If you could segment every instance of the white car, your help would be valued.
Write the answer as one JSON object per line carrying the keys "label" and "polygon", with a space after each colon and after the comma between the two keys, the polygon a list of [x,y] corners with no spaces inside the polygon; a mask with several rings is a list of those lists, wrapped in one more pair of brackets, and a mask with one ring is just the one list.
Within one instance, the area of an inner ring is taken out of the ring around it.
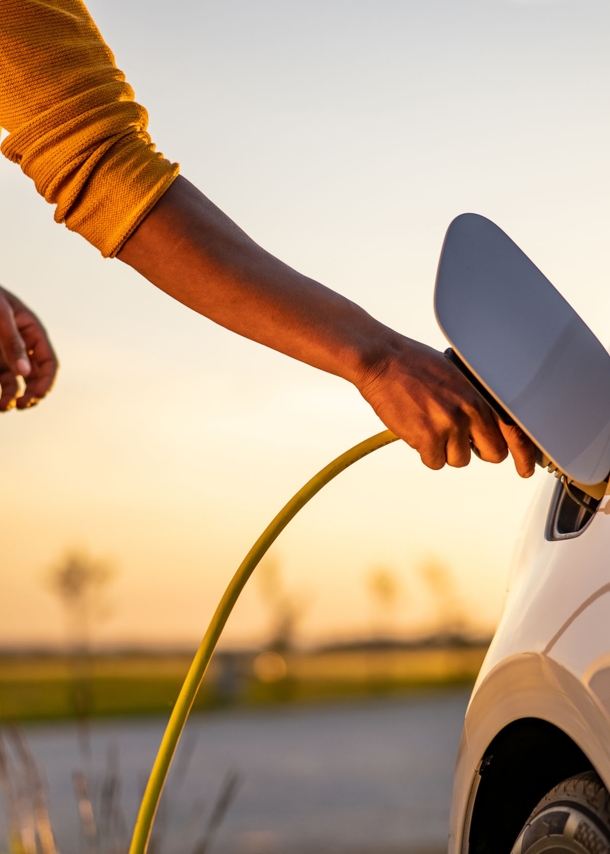
{"label": "white car", "polygon": [[545,477],[522,532],[514,560],[504,614],[477,681],[467,712],[458,758],[451,815],[449,854],[610,854],[610,452],[610,356],[580,318],[515,244],[488,220],[469,214],[457,218],[449,228],[440,261],[435,300],[437,318],[453,348],[450,357],[504,419],[518,423],[539,448],[539,461],[553,472]]}
{"label": "white car", "polygon": [[574,494],[592,506],[590,511],[579,505],[556,478],[547,476],[538,493],[521,536],[511,574],[508,599],[502,619],[479,676],[467,711],[457,764],[450,827],[449,854],[528,854],[570,852],[597,854],[610,852],[610,799],[606,786],[610,786],[610,494],[596,501],[575,490]]}

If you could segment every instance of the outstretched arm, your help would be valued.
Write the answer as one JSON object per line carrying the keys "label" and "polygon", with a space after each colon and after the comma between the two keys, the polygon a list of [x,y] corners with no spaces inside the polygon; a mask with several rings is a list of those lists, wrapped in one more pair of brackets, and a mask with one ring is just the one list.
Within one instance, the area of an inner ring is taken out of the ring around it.
{"label": "outstretched arm", "polygon": [[230,330],[352,382],[388,427],[418,451],[424,463],[435,470],[446,464],[463,467],[470,461],[471,441],[485,461],[501,462],[511,450],[519,474],[529,476],[534,470],[534,448],[519,430],[498,424],[486,404],[443,355],[384,326],[352,302],[285,265],[255,243],[187,180],[179,176],[120,250],[118,257],[174,298]]}

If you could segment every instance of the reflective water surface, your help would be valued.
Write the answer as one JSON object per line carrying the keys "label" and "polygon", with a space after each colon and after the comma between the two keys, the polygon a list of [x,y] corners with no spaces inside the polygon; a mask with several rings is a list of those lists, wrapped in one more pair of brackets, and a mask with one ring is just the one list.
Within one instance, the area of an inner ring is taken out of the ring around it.
{"label": "reflective water surface", "polygon": [[[159,814],[150,854],[353,854],[441,854],[446,848],[447,824],[454,764],[468,693],[459,691],[343,705],[216,712],[192,718],[184,737]],[[164,721],[156,718],[95,722],[79,740],[74,724],[29,725],[25,730],[26,739],[48,786],[49,812],[57,846],[61,854],[82,854],[87,851],[123,852],[135,817],[140,794],[163,731]],[[18,789],[19,767],[12,747],[13,779]],[[74,771],[81,798],[81,821],[75,791]],[[2,839],[6,838],[6,817],[2,817]],[[89,797],[95,823],[88,817]]]}

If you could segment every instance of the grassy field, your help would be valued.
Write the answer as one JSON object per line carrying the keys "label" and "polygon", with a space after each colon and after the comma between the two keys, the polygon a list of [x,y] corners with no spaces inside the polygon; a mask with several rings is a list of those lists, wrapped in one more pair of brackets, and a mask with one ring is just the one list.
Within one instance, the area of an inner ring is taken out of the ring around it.
{"label": "grassy field", "polygon": [[[380,696],[416,690],[435,689],[473,682],[487,650],[482,647],[405,649],[364,649],[290,653],[280,656],[275,653],[218,654],[213,660],[196,703],[198,709],[213,708],[223,705],[255,705],[277,703],[334,701],[367,696]],[[0,721],[167,713],[173,705],[191,660],[188,654],[117,654],[74,657],[54,655],[13,655],[0,657]]]}

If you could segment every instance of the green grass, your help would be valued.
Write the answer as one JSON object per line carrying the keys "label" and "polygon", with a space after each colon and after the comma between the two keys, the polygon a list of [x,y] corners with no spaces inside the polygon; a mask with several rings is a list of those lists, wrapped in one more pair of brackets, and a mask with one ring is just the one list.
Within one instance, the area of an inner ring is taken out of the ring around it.
{"label": "green grass", "polygon": [[[229,706],[260,706],[281,703],[313,703],[388,696],[409,692],[473,684],[486,649],[477,648],[291,653],[286,655],[287,675],[277,681],[263,682],[253,674],[254,654],[214,658],[194,707],[200,710]],[[169,713],[177,696],[190,662],[189,655],[95,655],[89,659],[75,659],[59,656],[0,656],[0,721],[65,719],[82,716],[99,717]]]}

